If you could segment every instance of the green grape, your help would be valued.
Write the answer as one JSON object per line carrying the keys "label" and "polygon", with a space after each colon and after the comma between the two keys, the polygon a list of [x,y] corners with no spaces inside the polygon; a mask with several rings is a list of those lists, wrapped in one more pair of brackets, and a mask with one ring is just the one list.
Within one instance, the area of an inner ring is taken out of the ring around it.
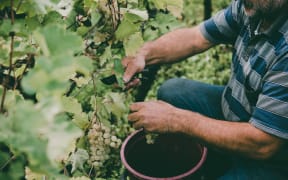
{"label": "green grape", "polygon": [[108,154],[111,153],[111,148],[116,149],[120,146],[122,142],[109,127],[105,126],[103,123],[95,122],[91,127],[89,130],[87,135],[89,144],[90,146],[89,150],[90,158],[88,162],[89,164],[95,168],[95,170],[99,170],[103,167],[105,162],[112,157]]}
{"label": "green grape", "polygon": [[154,133],[148,133],[145,135],[146,141],[146,143],[149,144],[154,144],[156,139],[158,136],[158,134]]}

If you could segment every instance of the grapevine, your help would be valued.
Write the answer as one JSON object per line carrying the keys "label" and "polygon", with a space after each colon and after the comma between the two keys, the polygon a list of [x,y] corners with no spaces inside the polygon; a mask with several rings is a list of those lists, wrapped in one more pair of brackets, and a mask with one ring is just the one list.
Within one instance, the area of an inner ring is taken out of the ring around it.
{"label": "grapevine", "polygon": [[[0,7],[0,139],[0,179],[84,179],[119,179],[123,169],[120,158],[120,148],[124,139],[134,130],[127,121],[127,116],[129,112],[129,104],[134,101],[135,90],[127,92],[123,91],[121,59],[125,56],[133,56],[141,45],[146,41],[152,40],[171,30],[184,26],[181,15],[183,4],[182,0],[173,1],[169,0],[135,0],[131,1],[109,0],[47,0],[43,1],[1,0]],[[118,85],[106,85],[101,82],[101,78],[116,74]]]}

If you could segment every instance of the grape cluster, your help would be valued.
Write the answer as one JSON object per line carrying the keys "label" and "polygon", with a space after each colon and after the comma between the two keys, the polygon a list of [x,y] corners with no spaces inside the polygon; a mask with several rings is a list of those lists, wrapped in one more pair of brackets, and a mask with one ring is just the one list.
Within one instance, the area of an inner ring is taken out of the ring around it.
{"label": "grape cluster", "polygon": [[149,144],[154,144],[156,139],[158,136],[158,134],[154,133],[148,133],[145,135],[146,141],[146,143]]}
{"label": "grape cluster", "polygon": [[100,168],[107,159],[109,159],[109,154],[111,150],[111,148],[118,148],[122,144],[121,139],[117,138],[111,130],[110,128],[100,123],[94,123],[90,129],[87,136],[89,140],[90,148],[90,158],[88,162],[89,164],[93,165],[96,169]]}
{"label": "grape cluster", "polygon": [[45,179],[45,175],[39,174],[32,171],[31,170],[30,168],[26,167],[25,168],[25,180],[30,180],[41,179]]}

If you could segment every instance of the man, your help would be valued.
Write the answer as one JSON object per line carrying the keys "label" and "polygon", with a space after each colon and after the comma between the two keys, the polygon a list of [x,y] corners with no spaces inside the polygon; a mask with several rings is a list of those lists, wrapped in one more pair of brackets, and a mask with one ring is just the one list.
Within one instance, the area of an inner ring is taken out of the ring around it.
{"label": "man", "polygon": [[230,167],[222,174],[217,179],[288,179],[288,147],[287,143],[288,135],[288,15],[288,0],[233,0],[228,8],[218,13],[212,18],[193,28],[179,29],[162,36],[154,41],[144,44],[135,57],[128,57],[123,59],[123,64],[126,69],[123,79],[127,82],[128,87],[136,85],[140,80],[129,81],[136,72],[141,72],[146,65],[161,63],[168,63],[175,62],[204,51],[220,43],[229,43],[233,45],[234,49],[232,60],[231,78],[225,87],[207,84],[185,79],[175,79],[169,80],[161,86],[158,92],[158,101],[139,102],[131,105],[131,113],[128,118],[136,129],[142,128],[148,132],[169,133],[184,133],[207,145],[211,151],[215,149],[219,152],[232,158]]}

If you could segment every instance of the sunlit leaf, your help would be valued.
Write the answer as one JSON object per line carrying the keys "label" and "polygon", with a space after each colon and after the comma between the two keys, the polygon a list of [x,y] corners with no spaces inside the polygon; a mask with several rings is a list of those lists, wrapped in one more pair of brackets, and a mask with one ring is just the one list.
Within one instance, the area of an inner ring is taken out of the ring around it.
{"label": "sunlit leaf", "polygon": [[87,114],[83,112],[75,114],[74,115],[72,120],[75,125],[84,130],[89,126],[89,118]]}
{"label": "sunlit leaf", "polygon": [[61,99],[62,103],[63,111],[75,114],[79,114],[82,113],[82,109],[81,105],[77,100],[77,99],[70,97],[63,96]]}
{"label": "sunlit leaf", "polygon": [[124,17],[116,32],[115,33],[117,39],[122,40],[126,37],[130,35],[136,33],[134,32],[140,31],[141,23],[142,21],[143,23],[143,19],[139,16],[135,14],[130,13],[126,13],[125,12]]}
{"label": "sunlit leaf", "polygon": [[121,64],[121,60],[116,58],[114,60],[114,69],[118,84],[121,88],[124,88],[125,87],[123,79],[124,69],[123,65]]}
{"label": "sunlit leaf", "polygon": [[149,0],[150,2],[154,4],[157,9],[161,9],[165,10],[166,9],[170,11],[174,16],[179,17],[180,17],[183,10],[183,2],[184,4],[183,0]]}
{"label": "sunlit leaf", "polygon": [[38,30],[37,36],[35,38],[37,43],[38,42],[40,46],[46,56],[53,55],[64,54],[62,53],[73,55],[77,50],[79,51],[83,44],[82,43],[81,37],[74,33],[67,31],[62,27],[58,25],[50,24],[45,27],[45,28]]}
{"label": "sunlit leaf", "polygon": [[68,154],[75,148],[76,139],[80,137],[82,135],[82,131],[72,123],[71,122],[68,117],[64,114],[60,114],[55,117],[55,119],[47,128],[43,129],[43,131],[48,138],[48,143],[47,150],[49,159],[53,162],[60,162],[66,159]]}
{"label": "sunlit leaf", "polygon": [[89,158],[89,156],[88,152],[84,149],[82,149],[78,148],[77,151],[72,153],[69,159],[69,161],[72,165],[71,173],[73,173],[75,170],[80,169],[78,170],[83,170],[84,166],[84,164]]}
{"label": "sunlit leaf", "polygon": [[114,114],[118,118],[120,119],[124,113],[128,112],[127,111],[127,108],[125,104],[124,105],[125,100],[123,96],[124,95],[122,95],[118,93],[108,93],[105,97],[104,104],[106,108],[107,108],[109,112]]}
{"label": "sunlit leaf", "polygon": [[141,33],[137,32],[138,33],[133,34],[124,40],[124,44],[126,55],[127,56],[134,56],[139,48],[140,48],[144,43]]}
{"label": "sunlit leaf", "polygon": [[92,60],[87,57],[83,56],[79,57],[76,57],[74,61],[75,67],[75,71],[76,71],[86,76],[87,77],[89,77],[93,71],[94,69],[92,62]]}

